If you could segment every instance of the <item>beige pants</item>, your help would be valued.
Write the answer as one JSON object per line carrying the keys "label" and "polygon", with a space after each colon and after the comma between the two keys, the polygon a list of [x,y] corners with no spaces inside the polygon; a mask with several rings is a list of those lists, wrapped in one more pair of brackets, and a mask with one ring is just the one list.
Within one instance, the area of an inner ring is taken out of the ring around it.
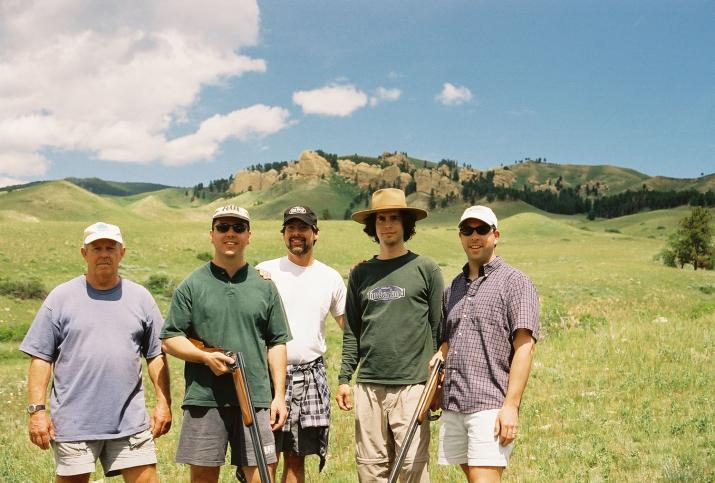
{"label": "beige pants", "polygon": [[[395,385],[367,384],[358,383],[355,388],[356,459],[360,483],[386,481],[393,463],[400,449],[411,419],[423,390],[424,384],[399,386]],[[428,417],[417,430],[405,460],[399,481],[411,483],[429,483],[428,465],[429,455],[428,451],[430,434]]]}

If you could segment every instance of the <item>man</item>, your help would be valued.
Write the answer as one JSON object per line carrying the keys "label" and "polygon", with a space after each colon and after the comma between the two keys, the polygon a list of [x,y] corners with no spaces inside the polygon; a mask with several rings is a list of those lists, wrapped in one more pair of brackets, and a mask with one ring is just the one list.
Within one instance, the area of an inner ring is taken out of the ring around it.
{"label": "man", "polygon": [[277,453],[284,453],[283,483],[305,482],[304,460],[307,455],[317,454],[320,458],[320,470],[324,467],[328,441],[328,429],[330,417],[330,395],[323,358],[326,349],[325,334],[327,317],[330,312],[342,330],[346,291],[344,282],[338,272],[314,258],[313,249],[319,237],[316,214],[309,207],[297,205],[285,210],[282,232],[287,251],[287,256],[261,263],[256,267],[271,274],[283,301],[291,331],[294,337],[287,345],[288,369],[286,383],[286,403],[290,414],[282,430],[275,432]]}
{"label": "man", "polygon": [[467,257],[467,263],[445,292],[443,323],[441,333],[442,344],[430,363],[439,358],[446,361],[443,389],[439,455],[439,464],[460,464],[469,482],[498,482],[507,463],[517,434],[520,403],[528,378],[539,332],[539,300],[533,284],[523,273],[513,268],[494,253],[500,236],[496,216],[489,207],[473,205],[464,211],[459,224],[459,237]]}
{"label": "man", "polygon": [[[276,457],[272,431],[283,426],[287,413],[285,404],[286,342],[291,338],[281,301],[274,283],[264,279],[246,262],[245,253],[251,237],[249,214],[245,208],[229,205],[215,209],[209,235],[214,248],[213,259],[189,275],[175,290],[161,337],[168,353],[184,360],[186,389],[183,403],[184,417],[176,457],[176,462],[190,464],[191,482],[216,482],[225,459],[227,444],[231,444],[231,463],[239,468],[248,481],[259,482],[260,477],[249,431],[243,424],[229,367],[234,361],[221,352],[206,352],[198,349],[189,341],[189,337],[198,339],[208,346],[244,353],[248,388],[257,413],[257,419],[267,463],[275,465]],[[276,395],[271,399],[270,379]]]}
{"label": "man", "polygon": [[[154,299],[145,288],[118,275],[119,265],[126,251],[120,229],[114,225],[98,222],[85,229],[83,246],[79,249],[87,267],[86,274],[59,285],[45,299],[19,349],[31,356],[28,380],[29,406],[29,433],[31,441],[42,449],[53,448],[58,482],[87,483],[99,457],[106,476],[122,475],[126,482],[157,482],[156,453],[153,440],[169,430],[171,422],[169,377],[165,357],[162,353],[159,332],[163,321]],[[141,356],[146,357],[148,373],[156,394],[156,405],[149,419],[145,406],[141,373]],[[51,416],[47,413],[45,399],[49,381],[52,380]]]}
{"label": "man", "polygon": [[[346,308],[347,322],[344,330],[342,360],[337,397],[338,406],[344,410],[352,409],[349,382],[356,368],[360,364],[355,391],[356,458],[359,478],[362,482],[385,481],[406,435],[406,431],[428,377],[428,364],[437,344],[437,333],[441,316],[441,301],[443,282],[439,267],[432,261],[407,250],[405,243],[415,232],[415,221],[426,218],[427,212],[421,209],[408,207],[402,190],[392,188],[375,191],[372,198],[371,209],[353,213],[352,219],[365,225],[363,231],[379,243],[379,254],[370,260],[355,266],[349,277]],[[401,472],[403,482],[428,482],[429,422],[427,418],[417,431]]]}

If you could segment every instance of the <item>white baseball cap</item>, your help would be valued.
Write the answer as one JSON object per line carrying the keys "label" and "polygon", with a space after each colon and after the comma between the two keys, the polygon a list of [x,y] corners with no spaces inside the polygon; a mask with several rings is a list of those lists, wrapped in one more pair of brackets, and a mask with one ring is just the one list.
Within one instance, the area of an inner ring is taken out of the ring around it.
{"label": "white baseball cap", "polygon": [[115,225],[102,222],[98,222],[84,229],[84,245],[90,244],[94,241],[101,239],[107,239],[115,241],[123,245],[124,243],[119,227]]}
{"label": "white baseball cap", "polygon": [[214,220],[221,217],[238,218],[250,223],[250,217],[248,212],[245,208],[234,205],[227,205],[217,208],[215,211],[212,219]]}
{"label": "white baseball cap", "polygon": [[498,225],[497,217],[491,209],[487,207],[482,205],[476,206],[471,206],[464,211],[460,219],[459,226],[466,220],[471,219],[476,219],[482,221],[487,224],[491,226],[497,227]]}

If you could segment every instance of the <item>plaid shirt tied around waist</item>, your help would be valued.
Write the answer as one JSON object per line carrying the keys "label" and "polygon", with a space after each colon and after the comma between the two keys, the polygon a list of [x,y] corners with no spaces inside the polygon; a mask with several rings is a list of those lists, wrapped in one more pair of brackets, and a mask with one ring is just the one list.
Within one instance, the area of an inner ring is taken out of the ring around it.
{"label": "plaid shirt tied around waist", "polygon": [[529,330],[536,341],[539,336],[539,299],[535,288],[526,275],[510,266],[498,256],[482,267],[477,279],[470,281],[468,277],[468,264],[445,290],[443,301],[443,317],[441,331],[441,341],[449,344],[445,365],[442,407],[449,410],[464,413],[501,408],[505,398],[513,353],[513,337],[516,330],[522,328]]}
{"label": "plaid shirt tied around waist", "polygon": [[[286,389],[286,405],[289,412],[288,417],[281,431],[290,432],[293,421],[298,420],[301,428],[314,427],[319,428],[319,473],[325,467],[329,437],[330,403],[330,393],[323,358],[319,356],[316,360],[304,364],[287,366]],[[300,380],[301,376],[304,385],[303,396],[298,405],[300,409],[299,419],[290,415],[294,380]]]}
{"label": "plaid shirt tied around waist", "polygon": [[[330,394],[323,358],[320,357],[308,363],[297,365],[288,365],[286,381],[286,405],[290,411],[293,391],[293,381],[297,374],[302,375],[304,386],[303,398],[300,403],[300,427],[329,427],[330,411]],[[290,415],[283,428],[283,432],[290,432]]]}

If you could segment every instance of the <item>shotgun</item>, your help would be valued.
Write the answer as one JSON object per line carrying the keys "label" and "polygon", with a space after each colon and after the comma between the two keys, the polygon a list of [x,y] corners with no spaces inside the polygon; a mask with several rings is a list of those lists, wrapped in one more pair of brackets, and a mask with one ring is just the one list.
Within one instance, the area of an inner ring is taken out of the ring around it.
{"label": "shotgun", "polygon": [[242,352],[234,352],[206,346],[202,341],[195,339],[189,338],[190,342],[199,349],[206,352],[221,352],[235,360],[233,364],[228,366],[231,370],[237,398],[242,417],[243,424],[249,428],[253,447],[256,458],[257,468],[259,472],[261,483],[271,483],[261,437],[256,418],[256,414],[251,399],[245,374],[245,364]]}
{"label": "shotgun", "polygon": [[437,360],[432,369],[431,373],[422,393],[416,409],[408,427],[407,432],[388,478],[388,483],[394,483],[397,481],[409,449],[417,429],[423,422],[426,415],[430,409],[434,397],[442,378],[444,363],[442,360]]}

